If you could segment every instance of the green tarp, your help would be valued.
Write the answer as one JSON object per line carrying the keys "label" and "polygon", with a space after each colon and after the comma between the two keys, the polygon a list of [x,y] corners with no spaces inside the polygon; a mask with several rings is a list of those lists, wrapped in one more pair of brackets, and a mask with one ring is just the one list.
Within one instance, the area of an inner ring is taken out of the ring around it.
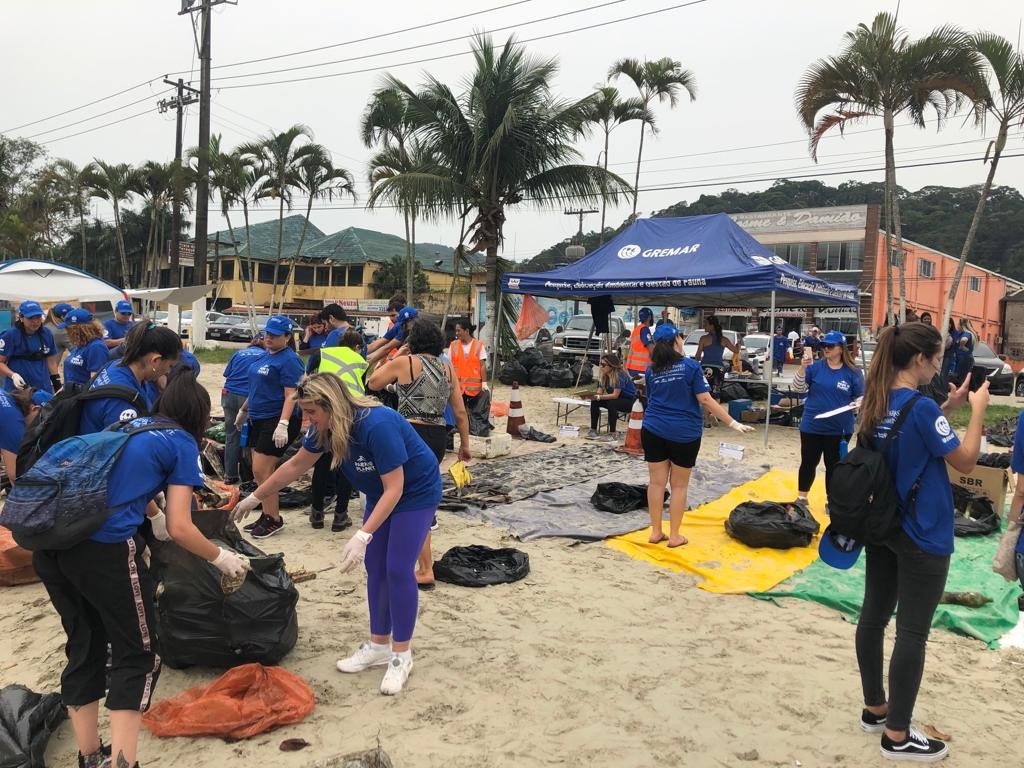
{"label": "green tarp", "polygon": [[[957,538],[946,587],[947,592],[976,592],[992,598],[992,602],[977,608],[940,603],[933,619],[932,627],[941,627],[985,641],[991,649],[997,646],[997,639],[1015,626],[1019,616],[1017,597],[1021,591],[1018,581],[1008,582],[992,571],[991,564],[1000,533],[980,537]],[[856,620],[859,615],[863,599],[865,558],[863,554],[855,566],[848,571],[837,570],[818,560],[771,591],[750,594],[759,599],[790,597],[814,601],[836,609]]]}

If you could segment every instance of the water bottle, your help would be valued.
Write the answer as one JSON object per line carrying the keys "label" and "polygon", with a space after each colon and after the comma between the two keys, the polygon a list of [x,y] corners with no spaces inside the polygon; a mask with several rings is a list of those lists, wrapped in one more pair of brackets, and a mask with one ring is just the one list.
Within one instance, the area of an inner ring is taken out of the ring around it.
{"label": "water bottle", "polygon": [[240,446],[244,447],[248,445],[248,441],[249,429],[250,425],[247,420],[243,425],[240,432]]}
{"label": "water bottle", "polygon": [[839,455],[840,459],[846,458],[848,451],[848,442],[845,438],[839,442]]}

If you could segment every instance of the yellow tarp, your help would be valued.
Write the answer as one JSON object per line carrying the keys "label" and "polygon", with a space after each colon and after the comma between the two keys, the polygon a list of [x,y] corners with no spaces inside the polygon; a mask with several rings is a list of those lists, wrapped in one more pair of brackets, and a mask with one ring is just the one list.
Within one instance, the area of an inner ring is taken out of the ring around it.
{"label": "yellow tarp", "polygon": [[[741,485],[714,501],[687,512],[684,517],[681,532],[690,541],[687,545],[669,549],[664,542],[656,545],[649,544],[650,528],[608,539],[607,545],[638,559],[677,571],[692,573],[705,579],[700,588],[717,593],[742,593],[767,591],[817,559],[817,537],[808,547],[779,550],[765,548],[753,549],[729,537],[724,528],[724,523],[731,511],[743,501],[786,501],[796,498],[796,473],[772,470],[755,480]],[[820,472],[809,496],[811,511],[824,529],[827,524],[825,513],[824,474]],[[668,533],[668,523],[666,519],[663,530]]]}

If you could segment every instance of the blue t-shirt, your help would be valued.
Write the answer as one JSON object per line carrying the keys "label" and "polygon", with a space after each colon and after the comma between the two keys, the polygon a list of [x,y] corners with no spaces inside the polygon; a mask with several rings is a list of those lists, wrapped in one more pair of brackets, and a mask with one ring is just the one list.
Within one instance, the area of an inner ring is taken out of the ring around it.
{"label": "blue t-shirt", "polygon": [[710,392],[710,388],[699,363],[689,358],[683,358],[662,373],[656,373],[649,366],[645,373],[645,377],[648,406],[643,419],[643,427],[661,438],[682,443],[691,442],[700,438],[703,430],[703,410],[696,396],[702,393]]}
{"label": "blue t-shirt", "polygon": [[400,342],[404,341],[404,331],[401,325],[396,323],[389,328],[384,335],[384,339],[388,341],[396,340]]}
{"label": "blue t-shirt", "polygon": [[344,334],[352,326],[343,326],[333,329],[328,333],[321,347],[335,347],[341,345],[341,338]]}
{"label": "blue t-shirt", "polygon": [[604,391],[609,394],[613,392],[615,388],[620,388],[620,397],[627,398],[636,398],[636,388],[632,378],[623,372],[620,372],[616,383],[604,386]]}
{"label": "blue t-shirt", "polygon": [[817,336],[817,338],[812,335],[803,336],[802,343],[805,348],[809,348],[816,353],[821,345],[821,338]]}
{"label": "blue t-shirt", "polygon": [[20,408],[14,400],[4,392],[0,391],[0,450],[17,453],[25,430],[25,423],[24,416]]}
{"label": "blue t-shirt", "polygon": [[65,384],[72,383],[79,383],[84,384],[89,382],[92,374],[97,373],[109,362],[108,350],[102,339],[97,338],[90,341],[84,346],[71,349],[64,361],[64,376]]}
{"label": "blue t-shirt", "polygon": [[[9,368],[23,378],[28,386],[47,392],[53,393],[48,366],[46,358],[57,355],[56,345],[51,331],[43,326],[36,334],[27,334],[17,327],[12,327],[0,333],[0,356],[4,357]],[[8,376],[4,382],[4,391],[14,390],[13,380]]]}
{"label": "blue t-shirt", "polygon": [[252,345],[233,354],[223,372],[225,379],[225,389],[230,393],[247,397],[249,386],[249,370],[252,364],[267,352],[259,345]]}
{"label": "blue t-shirt", "polygon": [[294,350],[286,347],[275,354],[265,350],[263,355],[252,363],[249,369],[248,404],[249,418],[253,420],[280,418],[285,402],[284,388],[294,388],[303,377],[305,369],[302,361]]}
{"label": "blue t-shirt", "polygon": [[[1019,475],[1024,472],[1024,419],[1019,414],[1011,460],[1011,469]],[[1015,549],[1017,553],[1024,554],[1024,535],[1020,535]]]}
{"label": "blue t-shirt", "polygon": [[[356,414],[349,440],[349,455],[340,465],[342,471],[355,488],[367,496],[367,514],[371,513],[383,492],[380,476],[402,466],[404,474],[403,493],[393,512],[436,508],[441,498],[441,480],[436,457],[406,420],[392,409],[380,406],[362,409]],[[316,428],[310,425],[303,439],[302,447],[313,453],[323,452],[316,445]]]}
{"label": "blue t-shirt", "polygon": [[[179,429],[161,429],[148,432],[142,432],[129,438],[112,471],[109,483],[109,503],[111,512],[102,526],[90,539],[104,543],[116,543],[125,541],[135,535],[143,521],[147,504],[169,485],[200,487],[204,484],[198,450],[194,437]],[[152,419],[143,416],[138,422],[147,423]]]}
{"label": "blue t-shirt", "polygon": [[785,361],[787,351],[790,347],[790,340],[785,336],[772,336],[772,359],[777,362],[781,361]]}
{"label": "blue t-shirt", "polygon": [[319,367],[320,361],[319,349],[324,346],[330,335],[330,334],[321,333],[311,335],[308,341],[303,343],[301,349],[308,349],[314,351],[308,356],[306,364],[306,373],[315,373]]}
{"label": "blue t-shirt", "polygon": [[[960,445],[960,441],[936,403],[928,397],[920,397],[907,417],[900,431],[885,450],[886,462],[900,499],[905,503],[913,484],[920,478],[916,501],[911,510],[904,509],[901,519],[901,527],[922,550],[939,556],[950,555],[954,549],[953,517],[954,513],[952,492],[944,457]],[[916,392],[905,387],[891,391],[889,398],[889,412],[878,426],[873,437],[878,441],[884,439],[901,409]]]}
{"label": "blue t-shirt", "polygon": [[[82,406],[82,415],[79,428],[79,434],[89,434],[98,432],[119,421],[135,418],[139,415],[135,407],[128,401],[115,397],[86,401]],[[130,387],[141,394],[146,405],[151,410],[159,395],[159,391],[154,383],[150,382],[139,383],[130,369],[118,363],[113,363],[101,370],[93,380],[90,389],[109,384],[116,384]]]}
{"label": "blue t-shirt", "polygon": [[133,320],[126,323],[119,323],[115,318],[111,318],[103,322],[103,327],[106,332],[105,338],[116,340],[123,339],[134,324]]}
{"label": "blue t-shirt", "polygon": [[646,346],[650,346],[652,343],[652,333],[650,327],[646,325],[642,326],[639,334],[639,338],[641,343]]}
{"label": "blue t-shirt", "polygon": [[804,411],[800,426],[802,432],[819,435],[852,435],[854,428],[854,415],[852,411],[822,419],[815,419],[817,415],[847,405],[864,394],[864,383],[861,371],[851,369],[845,365],[833,370],[826,360],[819,360],[808,366],[805,373],[808,391],[804,404]]}

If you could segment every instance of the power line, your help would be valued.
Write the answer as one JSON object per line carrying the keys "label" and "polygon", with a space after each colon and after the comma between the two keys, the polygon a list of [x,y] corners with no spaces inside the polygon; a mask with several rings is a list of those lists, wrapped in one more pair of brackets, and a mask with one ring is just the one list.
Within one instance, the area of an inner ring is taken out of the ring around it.
{"label": "power line", "polygon": [[29,122],[0,131],[5,134],[33,125],[53,119],[94,105],[111,99],[136,89],[151,84],[160,78],[157,76],[109,95],[43,118]]}
{"label": "power line", "polygon": [[[356,70],[297,78],[224,86],[220,86],[220,90],[228,90],[303,82],[365,73],[449,59],[469,55],[472,51],[460,51],[460,52],[377,66]],[[630,16],[566,30],[516,41],[517,45],[568,35],[638,19],[709,2],[709,0],[691,0],[687,2]]]}
{"label": "power line", "polygon": [[[85,118],[34,134],[24,137],[26,139],[31,139],[55,132],[105,116],[151,100],[154,95],[150,95],[140,99],[92,116]],[[167,88],[159,90],[155,95],[158,96],[165,92]]]}
{"label": "power line", "polygon": [[155,110],[151,108],[132,115],[91,128],[83,130],[78,132],[39,143],[43,145],[47,145],[85,134],[131,120],[146,114],[151,114]]}

